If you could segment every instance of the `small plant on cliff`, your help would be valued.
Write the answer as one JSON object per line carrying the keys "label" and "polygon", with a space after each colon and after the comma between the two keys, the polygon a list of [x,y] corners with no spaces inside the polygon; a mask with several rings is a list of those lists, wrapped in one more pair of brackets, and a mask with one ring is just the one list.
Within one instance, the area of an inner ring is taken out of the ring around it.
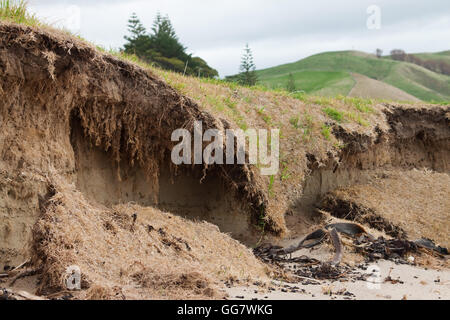
{"label": "small plant on cliff", "polygon": [[323,136],[326,140],[331,140],[331,127],[327,125],[323,125],[322,128],[321,132]]}

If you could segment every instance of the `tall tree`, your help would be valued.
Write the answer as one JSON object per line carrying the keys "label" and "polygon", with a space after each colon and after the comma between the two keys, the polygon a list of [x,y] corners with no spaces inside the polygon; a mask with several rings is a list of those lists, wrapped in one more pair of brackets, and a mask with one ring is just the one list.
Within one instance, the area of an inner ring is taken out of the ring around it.
{"label": "tall tree", "polygon": [[162,16],[159,12],[154,21],[152,29],[151,40],[152,47],[162,54],[165,57],[170,58],[187,59],[188,55],[185,53],[186,49],[180,42],[173,26],[168,16]]}
{"label": "tall tree", "polygon": [[147,34],[146,29],[140,21],[136,14],[137,13],[133,13],[128,21],[128,30],[131,36],[127,36],[123,37],[128,41],[124,46],[126,53],[132,54],[136,54],[139,58],[144,58],[146,53],[150,48],[150,38]]}
{"label": "tall tree", "polygon": [[123,37],[128,41],[124,46],[126,53],[138,55],[137,56],[142,59],[145,59],[146,52],[150,49],[150,37],[147,35],[147,31],[135,13],[133,13],[128,21],[128,32],[132,35]]}
{"label": "tall tree", "polygon": [[252,86],[256,85],[258,79],[255,71],[256,69],[256,65],[255,65],[252,52],[248,44],[246,44],[242,58],[240,68],[239,82],[243,84],[244,85]]}
{"label": "tall tree", "polygon": [[391,56],[392,59],[400,61],[405,61],[407,57],[407,55],[405,51],[401,49],[395,49],[390,52]]}
{"label": "tall tree", "polygon": [[128,21],[128,30],[132,35],[131,37],[125,36],[125,39],[130,40],[134,40],[146,34],[146,29],[140,21],[136,14],[137,13],[133,13]]}
{"label": "tall tree", "polygon": [[215,69],[211,68],[204,60],[198,57],[194,57],[186,53],[187,48],[182,45],[168,16],[162,16],[159,12],[155,18],[149,35],[135,13],[133,13],[128,22],[128,30],[131,36],[124,36],[127,41],[124,47],[125,53],[135,54],[140,58],[148,62],[151,62],[164,69],[192,75],[207,77],[217,77],[218,73]]}
{"label": "tall tree", "polygon": [[381,58],[383,54],[383,50],[379,48],[377,48],[376,51],[376,56],[379,58]]}

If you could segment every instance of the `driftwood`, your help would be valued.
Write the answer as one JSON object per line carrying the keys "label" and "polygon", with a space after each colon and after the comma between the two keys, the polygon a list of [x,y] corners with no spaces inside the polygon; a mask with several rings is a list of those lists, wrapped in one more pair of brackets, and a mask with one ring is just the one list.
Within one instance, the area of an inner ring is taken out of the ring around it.
{"label": "driftwood", "polygon": [[[279,255],[284,255],[291,254],[304,248],[311,248],[316,246],[320,244],[325,240],[329,233],[321,229],[319,229],[305,237],[298,245],[295,245],[285,249],[282,248],[273,253]],[[313,240],[313,242],[305,245],[305,242],[310,241]]]}
{"label": "driftwood", "polygon": [[330,229],[335,229],[339,233],[345,234],[352,237],[357,237],[362,235],[366,235],[369,239],[371,241],[377,240],[376,239],[376,238],[368,232],[361,226],[357,224],[353,223],[338,223],[334,224],[326,225],[325,229],[329,230]]}
{"label": "driftwood", "polygon": [[16,271],[22,268],[30,262],[31,261],[27,260],[26,261],[22,263],[10,271]]}
{"label": "driftwood", "polygon": [[25,270],[21,272],[13,278],[9,284],[9,286],[13,286],[17,280],[21,279],[22,278],[31,276],[35,275],[40,271],[36,269],[31,269],[33,270]]}
{"label": "driftwood", "polygon": [[[335,247],[337,252],[338,245],[342,255],[342,245],[338,233],[342,233],[354,237],[359,236],[363,234],[367,235],[370,240],[375,240],[375,238],[371,235],[361,226],[357,224],[351,223],[338,223],[328,225],[323,229],[319,229],[308,235],[297,245],[292,246],[285,249],[283,248],[275,251],[274,254],[279,255],[284,255],[291,254],[304,248],[312,248],[322,243],[328,237],[330,237]],[[330,234],[335,229],[334,235]],[[308,241],[312,241],[311,243],[305,244]]]}
{"label": "driftwood", "polygon": [[334,247],[335,247],[336,252],[334,257],[332,261],[329,263],[333,266],[338,266],[340,263],[342,259],[342,244],[338,233],[334,227],[329,233]]}
{"label": "driftwood", "polygon": [[0,299],[7,300],[47,300],[46,298],[40,297],[25,291],[16,291],[12,289],[0,289]]}
{"label": "driftwood", "polygon": [[449,249],[439,246],[437,246],[432,240],[423,238],[415,241],[413,242],[419,247],[427,249],[432,250],[444,256],[447,255],[449,255],[448,250]]}

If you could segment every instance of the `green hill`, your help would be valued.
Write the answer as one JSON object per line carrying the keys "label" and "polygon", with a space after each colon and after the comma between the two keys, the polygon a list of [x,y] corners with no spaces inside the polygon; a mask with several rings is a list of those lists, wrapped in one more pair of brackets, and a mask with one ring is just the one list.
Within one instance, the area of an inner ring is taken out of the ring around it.
{"label": "green hill", "polygon": [[[295,80],[297,88],[311,94],[332,95],[339,94],[348,95],[356,82],[350,73],[361,74],[373,79],[382,81],[422,100],[429,101],[439,101],[450,100],[450,77],[436,73],[414,64],[386,59],[380,59],[373,55],[355,51],[343,51],[339,52],[330,52],[318,54],[296,62],[262,70],[257,71],[261,84],[273,88],[286,87],[290,72]],[[447,55],[442,52],[443,57]]]}
{"label": "green hill", "polygon": [[449,76],[450,76],[450,51],[444,51],[446,52],[431,53],[427,53],[409,54],[408,57],[413,57],[412,61],[408,61],[424,67],[435,72]]}
{"label": "green hill", "polygon": [[433,61],[444,62],[448,64],[450,64],[450,51],[443,51],[445,52],[431,53],[422,53],[412,54],[415,56],[423,60],[428,61]]}

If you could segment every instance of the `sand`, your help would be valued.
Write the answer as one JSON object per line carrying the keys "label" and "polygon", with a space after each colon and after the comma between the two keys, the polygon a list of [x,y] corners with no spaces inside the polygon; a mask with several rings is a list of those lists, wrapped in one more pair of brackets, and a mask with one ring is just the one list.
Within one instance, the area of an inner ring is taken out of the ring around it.
{"label": "sand", "polygon": [[[243,287],[234,287],[225,289],[230,299],[239,300],[243,297],[247,300],[257,299],[262,300],[450,300],[450,270],[431,270],[408,265],[398,265],[389,261],[380,261],[372,265],[379,267],[379,276],[373,278],[373,282],[359,281],[353,282],[343,282],[319,281],[321,285],[313,285],[291,284],[280,282],[273,283],[273,287],[276,291],[266,292],[255,286]],[[287,285],[291,288],[297,287],[306,291],[301,293],[282,292],[283,287]],[[400,283],[386,282],[385,280],[389,275],[395,281],[400,279]],[[363,273],[370,271],[359,270]]]}

